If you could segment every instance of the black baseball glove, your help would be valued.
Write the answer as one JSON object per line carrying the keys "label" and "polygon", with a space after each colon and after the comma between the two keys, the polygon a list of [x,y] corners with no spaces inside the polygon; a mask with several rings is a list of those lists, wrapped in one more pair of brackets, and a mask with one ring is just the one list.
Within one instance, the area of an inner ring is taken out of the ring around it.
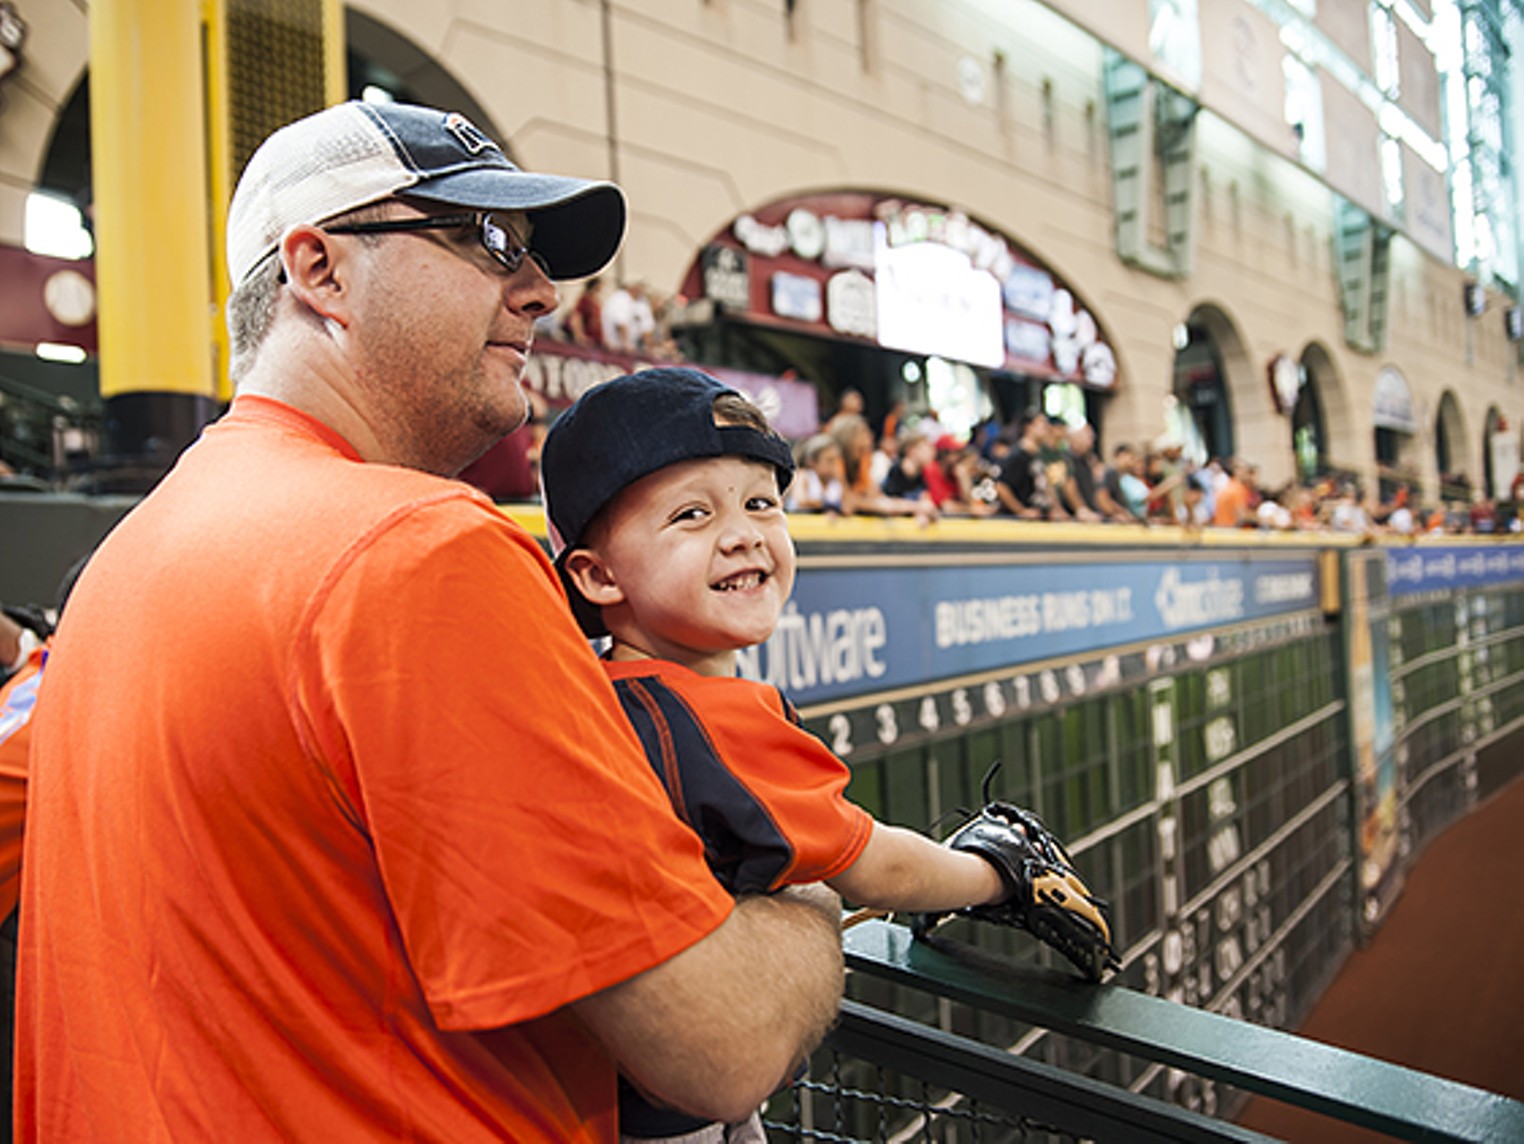
{"label": "black baseball glove", "polygon": [[[991,801],[943,843],[951,848],[976,853],[996,867],[1008,892],[998,903],[966,908],[956,913],[976,919],[1025,929],[1059,952],[1092,981],[1100,981],[1107,970],[1121,967],[1112,945],[1108,905],[1089,891],[1060,843],[1033,813],[1006,802]],[[912,932],[923,939],[948,914],[921,914],[912,919]]]}

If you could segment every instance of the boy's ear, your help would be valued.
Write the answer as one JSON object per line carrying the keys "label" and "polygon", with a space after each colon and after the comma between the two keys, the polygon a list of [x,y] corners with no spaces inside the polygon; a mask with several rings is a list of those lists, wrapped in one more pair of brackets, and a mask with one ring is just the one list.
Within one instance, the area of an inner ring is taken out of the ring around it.
{"label": "boy's ear", "polygon": [[563,565],[568,577],[588,602],[599,607],[606,607],[624,602],[624,594],[615,581],[612,571],[596,553],[588,549],[577,549],[569,554]]}

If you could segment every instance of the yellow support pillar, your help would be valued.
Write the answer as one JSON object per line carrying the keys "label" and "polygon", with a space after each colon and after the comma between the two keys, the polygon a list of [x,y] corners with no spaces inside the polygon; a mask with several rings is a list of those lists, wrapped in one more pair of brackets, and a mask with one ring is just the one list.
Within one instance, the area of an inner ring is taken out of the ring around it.
{"label": "yellow support pillar", "polygon": [[90,98],[101,394],[105,400],[110,450],[127,468],[152,479],[215,413],[214,391],[201,12],[198,0],[94,0],[90,5],[91,69]]}
{"label": "yellow support pillar", "polygon": [[[206,77],[213,270],[212,279],[216,313],[223,314],[230,288],[225,262],[225,216],[236,181],[252,153],[269,133],[297,118],[343,100],[347,89],[343,6],[340,0],[200,0],[206,32]],[[225,322],[218,320],[213,329],[218,348],[217,395],[225,401],[232,396],[226,369],[228,350]]]}

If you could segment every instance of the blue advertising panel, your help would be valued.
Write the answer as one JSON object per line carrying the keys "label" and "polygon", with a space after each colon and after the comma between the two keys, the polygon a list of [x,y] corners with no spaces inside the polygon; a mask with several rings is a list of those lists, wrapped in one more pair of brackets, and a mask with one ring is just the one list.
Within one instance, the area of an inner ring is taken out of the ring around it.
{"label": "blue advertising panel", "polygon": [[1491,586],[1524,580],[1524,548],[1511,546],[1507,549],[1483,549],[1459,546],[1391,549],[1387,555],[1387,588],[1390,595],[1397,596]]}
{"label": "blue advertising panel", "polygon": [[903,563],[801,568],[793,597],[771,640],[741,655],[742,674],[776,684],[802,705],[1126,645],[1154,641],[1313,608],[1319,601],[1318,561],[1311,555],[1262,557],[1251,555],[1208,560],[1046,563]]}

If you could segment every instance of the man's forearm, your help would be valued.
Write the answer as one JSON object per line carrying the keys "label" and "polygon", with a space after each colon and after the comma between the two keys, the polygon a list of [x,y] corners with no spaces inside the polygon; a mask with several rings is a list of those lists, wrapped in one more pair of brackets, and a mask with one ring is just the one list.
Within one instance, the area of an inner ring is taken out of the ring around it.
{"label": "man's forearm", "polygon": [[695,945],[632,979],[577,1003],[574,1008],[617,1060],[622,1071],[653,1099],[694,1114],[729,1121],[743,1118],[786,1080],[828,1029],[837,1012],[843,983],[839,898],[824,887],[801,887],[774,895],[741,899],[723,924]]}

